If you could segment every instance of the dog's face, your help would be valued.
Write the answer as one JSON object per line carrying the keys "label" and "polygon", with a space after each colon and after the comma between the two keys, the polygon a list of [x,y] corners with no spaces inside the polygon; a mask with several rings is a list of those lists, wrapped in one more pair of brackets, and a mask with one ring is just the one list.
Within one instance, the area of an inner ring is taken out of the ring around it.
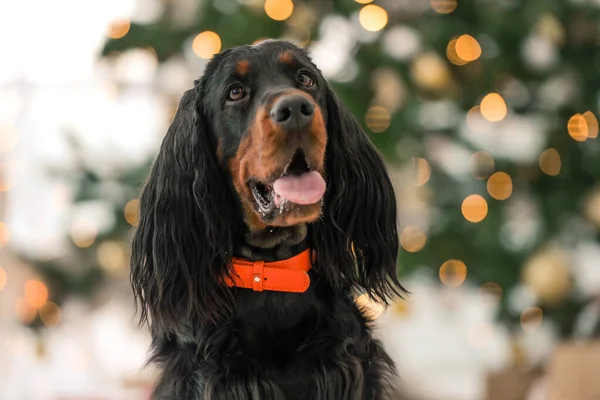
{"label": "dog's face", "polygon": [[230,175],[233,186],[243,206],[246,222],[252,230],[268,226],[287,226],[316,220],[321,213],[322,201],[326,188],[324,166],[327,141],[326,118],[326,82],[304,52],[285,42],[266,41],[254,46],[237,47],[219,56],[206,84],[205,102],[210,123],[209,129],[215,137],[218,159]]}

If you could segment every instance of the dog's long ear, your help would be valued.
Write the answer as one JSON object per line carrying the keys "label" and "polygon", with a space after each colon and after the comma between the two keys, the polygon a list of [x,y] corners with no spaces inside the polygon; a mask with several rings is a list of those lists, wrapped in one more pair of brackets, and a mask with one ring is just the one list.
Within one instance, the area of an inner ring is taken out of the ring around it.
{"label": "dog's long ear", "polygon": [[318,267],[332,284],[338,288],[359,286],[373,296],[385,301],[393,296],[402,294],[404,290],[398,282],[396,271],[398,250],[397,215],[396,201],[394,190],[382,159],[357,121],[345,108],[329,86],[327,92],[327,120],[328,142],[326,156],[327,187],[323,216],[314,226],[314,240]]}
{"label": "dog's long ear", "polygon": [[141,324],[150,319],[154,329],[176,330],[184,327],[207,323],[214,323],[231,311],[231,295],[221,280],[228,270],[232,246],[232,212],[235,208],[224,177],[216,159],[214,141],[210,136],[204,118],[202,107],[197,105],[196,99],[202,89],[198,87],[184,94],[172,123],[164,139],[140,198],[140,220],[133,241],[131,264],[131,280],[137,304],[141,307]]}

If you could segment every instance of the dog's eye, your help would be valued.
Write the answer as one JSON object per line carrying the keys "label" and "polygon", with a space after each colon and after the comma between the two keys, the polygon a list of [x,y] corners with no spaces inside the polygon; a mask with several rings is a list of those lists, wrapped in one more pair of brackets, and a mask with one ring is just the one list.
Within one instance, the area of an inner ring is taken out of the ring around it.
{"label": "dog's eye", "polygon": [[297,80],[299,84],[305,87],[310,87],[314,86],[314,79],[309,73],[305,72],[301,72],[298,76]]}
{"label": "dog's eye", "polygon": [[227,97],[229,101],[236,101],[241,100],[244,96],[245,93],[243,87],[238,85],[231,88],[228,93],[228,97]]}

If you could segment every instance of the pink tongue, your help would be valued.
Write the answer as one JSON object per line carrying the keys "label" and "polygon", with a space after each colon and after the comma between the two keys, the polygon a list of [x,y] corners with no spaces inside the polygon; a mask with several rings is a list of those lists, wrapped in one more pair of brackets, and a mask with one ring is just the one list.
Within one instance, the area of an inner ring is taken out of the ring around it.
{"label": "pink tongue", "polygon": [[293,203],[303,205],[317,203],[323,196],[326,189],[325,181],[317,171],[312,171],[298,176],[292,175],[285,176],[276,180],[273,184],[273,189],[276,195],[275,202],[278,207],[284,198]]}

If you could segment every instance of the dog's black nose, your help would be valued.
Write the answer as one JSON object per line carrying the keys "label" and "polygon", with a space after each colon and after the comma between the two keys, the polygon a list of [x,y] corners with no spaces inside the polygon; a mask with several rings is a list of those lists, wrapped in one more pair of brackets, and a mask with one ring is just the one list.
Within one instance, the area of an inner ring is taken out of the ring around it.
{"label": "dog's black nose", "polygon": [[272,119],[287,131],[301,130],[306,128],[312,123],[314,112],[314,106],[311,101],[302,95],[295,94],[282,97],[272,106],[271,115]]}

